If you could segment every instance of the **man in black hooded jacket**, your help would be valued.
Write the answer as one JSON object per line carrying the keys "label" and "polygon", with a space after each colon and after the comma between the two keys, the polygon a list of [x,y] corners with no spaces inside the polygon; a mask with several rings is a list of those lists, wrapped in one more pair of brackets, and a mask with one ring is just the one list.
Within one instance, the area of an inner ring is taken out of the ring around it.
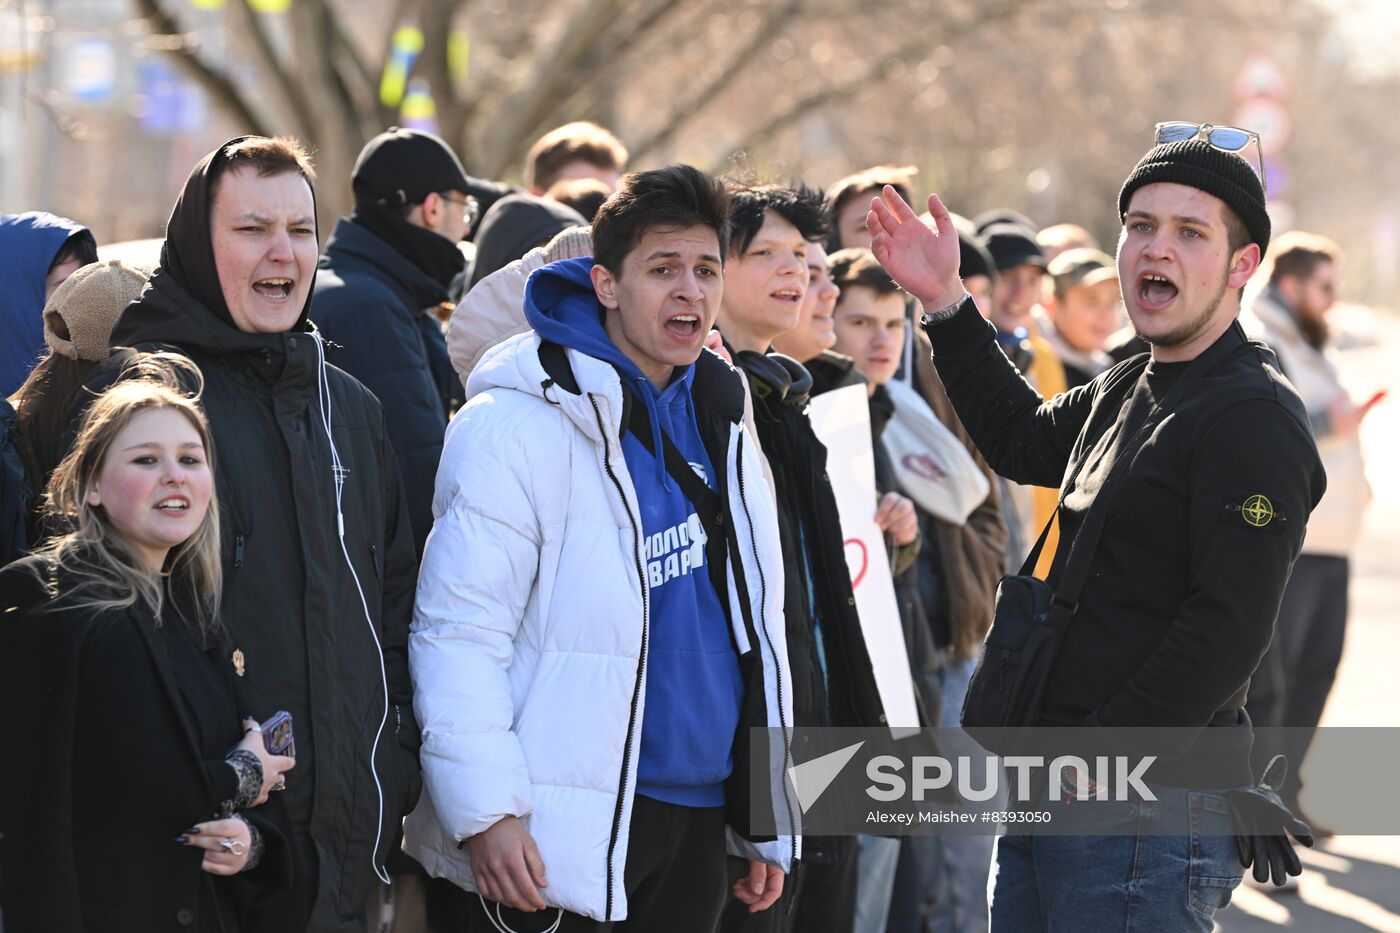
{"label": "man in black hooded jacket", "polygon": [[[240,697],[248,714],[263,721],[280,709],[292,714],[298,766],[287,782],[284,801],[293,824],[294,848],[310,895],[308,929],[316,933],[363,932],[364,906],[388,853],[397,850],[402,817],[414,806],[421,785],[406,650],[416,572],[410,527],[399,474],[379,403],[358,381],[324,362],[325,343],[308,320],[317,251],[312,169],[304,152],[294,141],[243,136],[219,147],[195,165],[172,212],[159,266],[140,299],[127,308],[113,336],[114,346],[175,349],[196,363],[205,379],[202,400],[212,431],[223,544],[222,622],[238,652]],[[109,383],[117,378],[125,354],[117,353],[94,378]]]}

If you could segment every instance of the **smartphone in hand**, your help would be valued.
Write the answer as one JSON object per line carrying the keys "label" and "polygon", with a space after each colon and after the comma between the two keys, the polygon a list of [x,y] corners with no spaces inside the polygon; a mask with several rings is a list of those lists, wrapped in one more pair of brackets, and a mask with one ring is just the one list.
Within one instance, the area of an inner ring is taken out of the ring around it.
{"label": "smartphone in hand", "polygon": [[284,710],[277,712],[267,720],[260,725],[266,750],[271,754],[295,757],[295,748],[291,715]]}

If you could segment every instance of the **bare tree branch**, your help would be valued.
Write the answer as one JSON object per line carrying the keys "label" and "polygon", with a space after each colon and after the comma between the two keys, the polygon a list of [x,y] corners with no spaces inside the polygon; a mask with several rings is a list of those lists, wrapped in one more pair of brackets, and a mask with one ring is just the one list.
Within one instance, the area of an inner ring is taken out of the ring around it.
{"label": "bare tree branch", "polygon": [[332,34],[334,54],[344,62],[343,71],[348,72],[348,76],[342,75],[348,90],[359,100],[378,101],[377,84],[378,78],[370,64],[343,25],[347,13],[329,0],[322,0],[332,13],[329,22],[333,30]]}
{"label": "bare tree branch", "polygon": [[613,63],[630,52],[639,40],[650,34],[667,19],[689,6],[692,10],[696,7],[685,0],[652,0],[649,7],[639,12],[634,11],[634,17],[624,30],[621,23],[610,34],[611,42],[599,50],[597,57],[600,61]]}
{"label": "bare tree branch", "polygon": [[667,122],[630,148],[633,158],[641,158],[668,142],[684,125],[714,99],[717,92],[728,86],[753,60],[756,53],[767,43],[781,33],[781,24],[802,7],[802,0],[788,0],[772,6],[744,46],[735,52],[713,78],[670,109]]}
{"label": "bare tree branch", "polygon": [[[454,139],[469,165],[479,160],[482,139],[467,139],[464,130],[473,123],[480,112],[487,110],[506,96],[506,89],[510,86],[513,69],[502,65],[486,69],[477,69],[474,74],[478,83],[468,88],[463,95],[460,117],[463,134]],[[497,37],[492,50],[494,60],[501,63],[509,63],[524,59],[534,37],[531,27],[536,25],[536,19],[522,12],[510,21],[511,31]]]}
{"label": "bare tree branch", "polygon": [[439,125],[444,138],[454,140],[462,137],[465,124],[463,103],[450,70],[449,59],[449,44],[452,26],[458,5],[456,0],[425,0],[421,14],[421,27],[425,42],[415,70],[427,79],[436,103]]}
{"label": "bare tree branch", "polygon": [[156,46],[171,58],[179,68],[209,95],[213,103],[229,114],[244,132],[269,135],[269,126],[264,117],[258,114],[226,73],[215,69],[199,55],[197,38],[182,32],[172,14],[157,0],[134,0],[138,15],[145,20],[153,36],[163,38]]}
{"label": "bare tree branch", "polygon": [[[356,153],[360,146],[373,132],[367,133],[361,119],[363,112],[352,93],[338,64],[347,50],[337,11],[324,0],[303,0],[307,5],[313,33],[316,38],[311,48],[315,66],[309,77],[322,79],[338,109],[338,119],[334,121],[336,134],[340,137],[339,143],[347,145]],[[332,142],[331,138],[322,142]]]}
{"label": "bare tree branch", "polygon": [[974,18],[952,25],[932,42],[928,35],[920,35],[875,58],[854,75],[808,94],[751,132],[731,151],[742,152],[775,135],[809,114],[813,110],[850,97],[873,84],[887,80],[898,68],[919,60],[934,45],[952,42],[975,30],[986,28],[990,23],[1015,17],[1040,0],[1009,0],[1000,7],[978,12]]}
{"label": "bare tree branch", "polygon": [[283,67],[260,15],[253,11],[246,0],[234,0],[229,5],[238,25],[250,37],[253,55],[257,62],[260,76],[260,86],[281,100],[294,123],[290,129],[296,135],[314,145],[319,141],[316,135],[316,123],[300,83]]}
{"label": "bare tree branch", "polygon": [[484,153],[483,168],[488,177],[498,176],[519,153],[525,142],[559,106],[566,85],[580,64],[595,51],[598,40],[618,17],[620,0],[589,0],[564,27],[553,48],[542,51],[526,78],[502,104],[490,147]]}
{"label": "bare tree branch", "polygon": [[[388,27],[385,31],[384,44],[379,58],[381,75],[394,52],[393,45],[395,34],[400,26],[412,17],[416,17],[421,0],[395,0]],[[381,124],[386,126],[393,121],[394,114],[392,109],[385,106],[380,99],[379,76],[372,77],[373,95]]]}

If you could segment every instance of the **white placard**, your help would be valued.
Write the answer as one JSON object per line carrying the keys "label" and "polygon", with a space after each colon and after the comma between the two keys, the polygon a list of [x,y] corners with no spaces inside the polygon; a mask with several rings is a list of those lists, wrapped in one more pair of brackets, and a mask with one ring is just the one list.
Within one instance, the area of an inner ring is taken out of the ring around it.
{"label": "white placard", "polygon": [[884,536],[873,520],[878,503],[867,395],[863,385],[841,388],[816,396],[811,400],[809,416],[816,435],[828,449],[827,472],[835,495],[859,617],[888,724],[898,734],[920,727],[912,679]]}

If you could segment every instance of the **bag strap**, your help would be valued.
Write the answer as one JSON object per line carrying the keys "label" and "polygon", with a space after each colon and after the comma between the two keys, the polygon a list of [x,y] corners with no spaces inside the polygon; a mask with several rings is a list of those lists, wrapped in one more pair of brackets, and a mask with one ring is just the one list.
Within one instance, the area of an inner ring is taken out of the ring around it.
{"label": "bag strap", "polygon": [[[1115,446],[1106,454],[1113,458],[1108,475],[1087,511],[1083,522],[1072,541],[1062,576],[1053,596],[1048,623],[1062,633],[1077,610],[1079,596],[1086,581],[1095,551],[1103,529],[1113,492],[1126,471],[1123,466],[1145,442],[1160,418],[1173,409],[1193,386],[1220,361],[1248,339],[1237,320],[1222,337],[1191,361],[1186,371],[1160,400],[1154,404],[1142,426],[1120,447]],[[1069,483],[1065,487],[1055,513],[1059,515],[1064,499],[1088,457],[1081,458]],[[1146,366],[1135,384],[1133,395],[1142,390],[1147,378]],[[1043,544],[1046,535],[1043,531],[1037,549]]]}
{"label": "bag strap", "polygon": [[[668,435],[663,431],[661,435],[663,449],[661,454],[665,469],[694,507],[707,537],[706,546],[706,560],[711,565],[712,581],[720,580],[727,559],[724,502],[718,493],[699,477]],[[658,456],[654,446],[650,417],[645,406],[629,389],[625,389],[627,401],[626,428],[653,457]],[[716,582],[719,594],[725,593],[725,587]]]}
{"label": "bag strap", "polygon": [[[1075,462],[1073,468],[1062,484],[1060,497],[1057,504],[1020,569],[1019,575],[1024,576],[1032,575],[1048,538],[1049,533],[1062,509],[1064,497],[1077,481],[1079,474],[1086,465],[1087,457],[1083,456],[1088,451],[1080,450],[1081,455]],[[1099,415],[1099,408],[1096,404],[1079,436],[1081,440],[1088,435]],[[1138,365],[1142,367],[1133,378],[1135,387],[1140,382],[1146,367],[1151,359],[1145,359]]]}
{"label": "bag strap", "polygon": [[[711,580],[724,605],[729,605],[723,595],[728,591],[725,573],[729,546],[737,548],[737,539],[733,538],[734,529],[726,525],[723,501],[717,492],[699,478],[670,438],[662,431],[664,467],[695,508],[706,535],[706,561],[710,564]],[[548,378],[546,382],[575,395],[581,394],[581,388],[569,362],[565,348],[554,341],[541,340],[538,355]],[[649,415],[645,407],[623,381],[626,427],[652,456],[656,457]],[[739,592],[745,592],[741,562],[736,561],[734,568]]]}

